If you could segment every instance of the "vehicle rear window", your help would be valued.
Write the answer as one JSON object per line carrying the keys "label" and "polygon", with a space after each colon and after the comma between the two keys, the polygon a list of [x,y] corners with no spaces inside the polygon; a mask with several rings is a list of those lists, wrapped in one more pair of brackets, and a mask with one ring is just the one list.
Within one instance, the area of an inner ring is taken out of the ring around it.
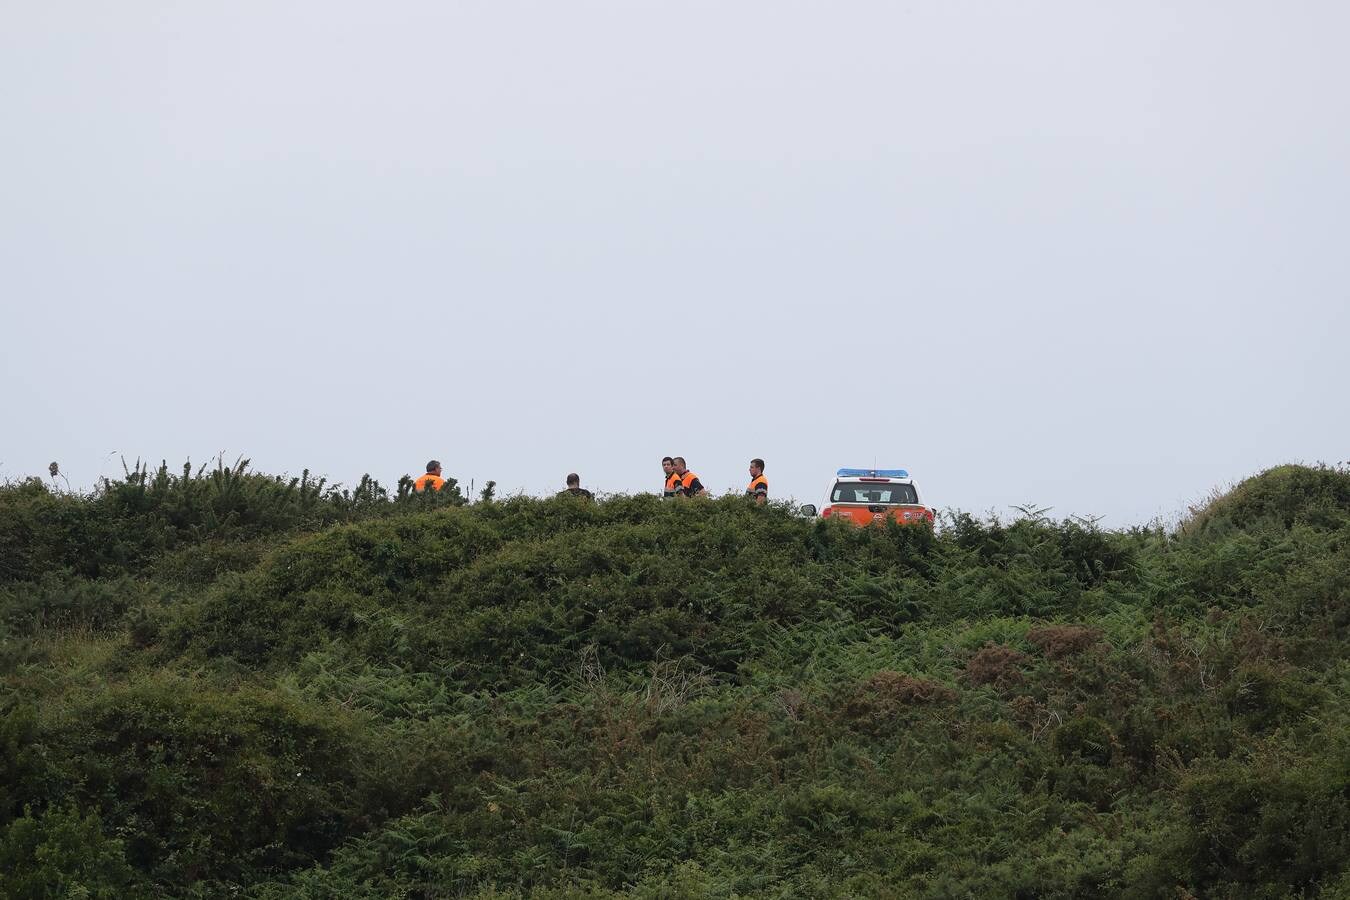
{"label": "vehicle rear window", "polygon": [[892,504],[914,504],[918,502],[916,489],[912,484],[894,483],[874,483],[836,482],[832,494],[832,502],[839,503]]}

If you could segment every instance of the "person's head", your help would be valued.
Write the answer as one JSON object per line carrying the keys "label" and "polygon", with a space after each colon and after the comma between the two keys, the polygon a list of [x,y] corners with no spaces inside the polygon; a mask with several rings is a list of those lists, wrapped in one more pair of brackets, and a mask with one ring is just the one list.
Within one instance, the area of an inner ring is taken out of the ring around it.
{"label": "person's head", "polygon": [[433,474],[439,476],[441,473],[441,463],[437,460],[432,459],[426,465],[426,473]]}
{"label": "person's head", "polygon": [[750,461],[750,466],[749,471],[752,477],[758,477],[764,473],[765,464],[763,460],[759,458],[755,458]]}
{"label": "person's head", "polygon": [[678,456],[673,458],[673,467],[675,472],[682,475],[687,471],[686,462],[683,457]]}
{"label": "person's head", "polygon": [[662,467],[664,472],[668,475],[672,472],[674,467],[673,462],[673,457],[667,456],[662,459]]}
{"label": "person's head", "polygon": [[580,483],[579,475],[575,473],[571,473],[566,476],[566,483],[569,488],[575,487],[579,487]]}

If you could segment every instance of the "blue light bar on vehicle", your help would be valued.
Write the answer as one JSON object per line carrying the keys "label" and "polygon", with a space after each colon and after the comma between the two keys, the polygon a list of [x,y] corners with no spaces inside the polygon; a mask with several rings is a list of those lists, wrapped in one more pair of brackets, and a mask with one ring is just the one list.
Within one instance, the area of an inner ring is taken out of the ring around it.
{"label": "blue light bar on vehicle", "polygon": [[872,469],[840,468],[837,472],[837,477],[876,477],[909,478],[908,471],[901,469]]}

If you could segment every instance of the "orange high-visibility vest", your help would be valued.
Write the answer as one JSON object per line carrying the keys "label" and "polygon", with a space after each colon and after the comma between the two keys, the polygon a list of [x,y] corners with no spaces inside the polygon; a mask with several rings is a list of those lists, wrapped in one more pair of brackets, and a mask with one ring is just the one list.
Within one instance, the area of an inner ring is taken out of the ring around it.
{"label": "orange high-visibility vest", "polygon": [[753,496],[761,492],[760,487],[767,496],[767,479],[762,474],[753,479],[750,483],[746,491],[747,495]]}
{"label": "orange high-visibility vest", "polygon": [[693,483],[698,480],[698,476],[691,471],[687,471],[684,475],[679,477],[679,489],[687,494],[688,490],[692,487]]}
{"label": "orange high-visibility vest", "polygon": [[447,480],[433,473],[428,472],[417,479],[414,484],[414,490],[419,493],[425,491],[429,484],[435,492],[441,490]]}
{"label": "orange high-visibility vest", "polygon": [[680,482],[680,476],[672,471],[666,480],[663,495],[667,497],[674,496],[676,489]]}

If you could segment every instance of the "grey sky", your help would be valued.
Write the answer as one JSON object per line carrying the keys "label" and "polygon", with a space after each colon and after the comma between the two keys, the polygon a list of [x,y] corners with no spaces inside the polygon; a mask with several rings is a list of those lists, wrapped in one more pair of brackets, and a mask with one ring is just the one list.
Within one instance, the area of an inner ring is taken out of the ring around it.
{"label": "grey sky", "polygon": [[559,489],[568,470],[596,490],[657,489],[661,455],[681,452],[712,488],[744,487],[747,458],[765,456],[773,494],[817,502],[838,465],[908,466],[932,503],[980,512],[1027,501],[1121,525],[1169,515],[1214,487],[1278,462],[1350,459],[1347,334],[1350,330],[1350,5],[1343,3],[635,3],[13,3],[0,11],[0,397],[0,479],[40,473],[56,458],[79,486],[120,471],[117,454],[178,461],[244,453],[266,472],[312,469],[349,484],[367,470],[388,484],[436,455],[453,475],[536,494]]}

